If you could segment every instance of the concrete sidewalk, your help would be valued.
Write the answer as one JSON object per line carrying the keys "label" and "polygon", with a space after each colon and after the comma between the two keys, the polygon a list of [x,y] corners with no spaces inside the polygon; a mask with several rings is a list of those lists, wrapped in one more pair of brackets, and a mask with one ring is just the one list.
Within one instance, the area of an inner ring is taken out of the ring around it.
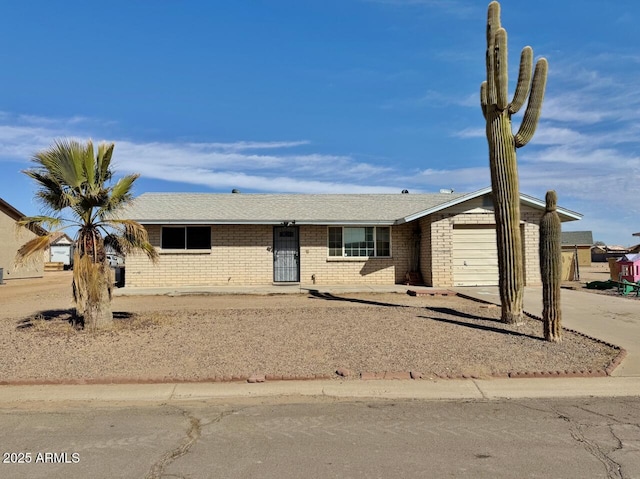
{"label": "concrete sidewalk", "polygon": [[136,384],[132,385],[84,385],[0,386],[0,406],[8,407],[33,402],[47,403],[66,402],[87,402],[108,404],[135,403],[164,403],[186,401],[199,401],[215,399],[298,397],[302,399],[311,397],[401,399],[444,400],[486,400],[532,398],[595,397],[617,397],[640,396],[640,377],[562,378],[463,380],[377,380],[365,381],[359,380],[279,381],[251,384],[239,382],[221,383]]}
{"label": "concrete sidewalk", "polygon": [[[627,357],[614,372],[612,377],[588,378],[559,378],[464,380],[368,380],[275,381],[255,384],[239,383],[200,383],[113,385],[78,385],[0,386],[0,405],[10,406],[27,402],[87,401],[97,403],[143,402],[147,403],[232,398],[325,396],[339,398],[410,398],[432,400],[531,398],[640,396],[640,301],[621,297],[613,297],[578,291],[562,290],[563,326],[627,349]],[[306,294],[315,292],[332,294],[359,293],[403,293],[415,288],[404,285],[380,286],[323,286],[316,289],[297,285],[249,287],[156,288],[150,289],[127,288],[116,290],[116,295],[160,294],[172,295],[193,294]],[[498,287],[475,287],[471,288],[453,288],[457,293],[499,305]],[[540,316],[542,307],[541,288],[530,287],[525,289],[525,311]]]}

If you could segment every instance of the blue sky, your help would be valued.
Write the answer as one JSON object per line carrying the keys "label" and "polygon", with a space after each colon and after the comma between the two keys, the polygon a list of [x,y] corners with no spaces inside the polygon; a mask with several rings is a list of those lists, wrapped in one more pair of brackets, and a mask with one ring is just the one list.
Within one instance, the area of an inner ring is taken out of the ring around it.
{"label": "blue sky", "polygon": [[[115,142],[116,174],[142,173],[134,193],[153,191],[241,192],[344,193],[373,192],[436,192],[443,188],[469,192],[490,185],[484,121],[479,104],[479,86],[485,77],[486,0],[294,0],[166,1],[113,0],[109,2],[24,0],[4,3],[0,28],[0,197],[28,215],[39,213],[39,205],[32,200],[34,185],[19,171],[28,167],[32,155],[62,137]],[[640,1],[621,0],[604,7],[602,1],[502,0],[502,22],[509,35],[509,63],[512,95],[521,48],[527,45],[549,60],[549,76],[540,125],[531,143],[518,151],[521,191],[542,199],[549,188],[558,191],[560,205],[583,214],[584,220],[563,225],[568,230],[593,230],[594,239],[625,246],[639,241],[630,234],[640,231],[640,59],[636,27],[640,20]]]}

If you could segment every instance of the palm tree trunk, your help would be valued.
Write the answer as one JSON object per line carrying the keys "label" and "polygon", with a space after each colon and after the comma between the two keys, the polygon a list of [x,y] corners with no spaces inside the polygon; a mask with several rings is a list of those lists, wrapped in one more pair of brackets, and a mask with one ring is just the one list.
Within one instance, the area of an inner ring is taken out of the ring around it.
{"label": "palm tree trunk", "polygon": [[73,289],[76,306],[76,315],[82,318],[85,330],[94,331],[102,329],[110,329],[113,324],[113,317],[110,303],[111,299],[111,271],[106,262],[94,263],[90,255],[81,256],[78,254],[74,263]]}
{"label": "palm tree trunk", "polygon": [[92,332],[95,331],[109,329],[113,327],[113,316],[111,307],[110,292],[107,284],[101,286],[97,300],[89,303],[86,308],[83,314],[85,329]]}

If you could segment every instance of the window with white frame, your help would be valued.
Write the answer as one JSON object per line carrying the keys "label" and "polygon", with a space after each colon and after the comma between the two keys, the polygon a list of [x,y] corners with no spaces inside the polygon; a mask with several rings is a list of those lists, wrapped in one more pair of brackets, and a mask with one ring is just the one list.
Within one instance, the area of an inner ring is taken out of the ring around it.
{"label": "window with white frame", "polygon": [[391,253],[390,240],[391,240],[390,227],[343,227],[328,227],[328,257],[390,257]]}
{"label": "window with white frame", "polygon": [[198,226],[185,226],[175,227],[163,226],[161,236],[161,249],[211,249],[211,228],[208,226],[204,227]]}

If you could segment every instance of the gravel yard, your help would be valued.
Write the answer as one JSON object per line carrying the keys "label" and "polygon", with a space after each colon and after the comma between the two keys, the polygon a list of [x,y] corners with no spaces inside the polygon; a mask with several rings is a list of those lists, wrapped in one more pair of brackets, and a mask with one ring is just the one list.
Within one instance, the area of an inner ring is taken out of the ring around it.
{"label": "gravel yard", "polygon": [[183,381],[242,378],[255,374],[290,377],[334,376],[337,368],[344,368],[356,374],[362,372],[421,372],[425,378],[504,375],[510,372],[604,369],[618,353],[616,349],[567,331],[563,344],[553,344],[542,341],[542,324],[532,319],[518,327],[501,324],[499,309],[457,297],[413,297],[401,294],[318,295],[227,296],[146,296],[116,297],[112,304],[117,320],[114,330],[93,334],[73,330],[67,322],[70,315],[70,276],[58,272],[59,277],[19,284],[0,286],[0,300],[3,306],[0,316],[0,381],[156,380]]}

